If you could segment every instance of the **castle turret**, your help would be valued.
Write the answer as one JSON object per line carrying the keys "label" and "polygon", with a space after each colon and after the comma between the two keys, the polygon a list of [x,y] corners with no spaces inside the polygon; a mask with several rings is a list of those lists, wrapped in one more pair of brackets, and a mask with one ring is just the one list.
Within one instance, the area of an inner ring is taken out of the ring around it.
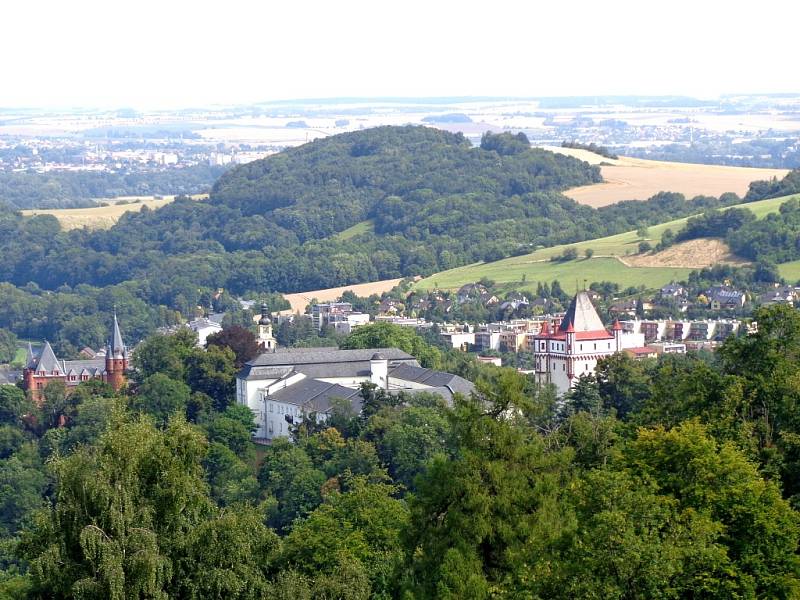
{"label": "castle turret", "polygon": [[125,373],[128,367],[128,353],[123,341],[116,314],[114,312],[112,338],[111,342],[107,347],[105,360],[106,382],[110,384],[115,390],[119,390],[125,385],[126,381]]}
{"label": "castle turret", "polygon": [[618,353],[622,350],[622,338],[623,330],[619,320],[615,319],[612,326],[612,332],[614,336],[615,344],[615,348]]}

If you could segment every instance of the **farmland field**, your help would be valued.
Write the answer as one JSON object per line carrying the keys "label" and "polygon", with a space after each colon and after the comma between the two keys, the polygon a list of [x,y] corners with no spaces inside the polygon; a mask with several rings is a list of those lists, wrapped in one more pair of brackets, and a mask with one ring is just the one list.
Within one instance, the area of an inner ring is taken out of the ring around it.
{"label": "farmland field", "polygon": [[[174,196],[167,196],[159,197],[146,196],[142,197],[124,197],[112,199],[98,199],[98,202],[108,203],[108,206],[99,206],[86,208],[64,209],[41,209],[23,210],[22,214],[26,216],[45,215],[52,215],[57,218],[63,230],[79,229],[85,227],[91,229],[103,229],[110,228],[126,212],[140,211],[144,205],[151,209],[160,208],[173,201]],[[199,194],[191,197],[195,199],[201,199],[208,196],[204,194]]]}
{"label": "farmland field", "polygon": [[403,280],[399,279],[394,279],[346,286],[289,294],[284,294],[284,296],[291,306],[291,312],[303,312],[307,304],[314,298],[321,302],[329,302],[337,300],[343,292],[349,290],[361,297],[366,297],[375,294],[380,294],[390,290]]}
{"label": "farmland field", "polygon": [[[508,258],[490,263],[477,263],[442,272],[426,278],[415,284],[415,289],[455,289],[466,283],[477,281],[484,277],[516,289],[527,290],[535,289],[537,282],[550,282],[557,279],[568,289],[576,282],[581,286],[584,279],[590,282],[606,280],[617,283],[623,287],[644,285],[649,288],[658,287],[673,280],[684,279],[692,269],[690,264],[683,266],[666,265],[634,266],[635,259],[625,259],[638,253],[638,243],[643,241],[634,230],[621,234],[575,243],[540,249],[530,254]],[[739,205],[752,210],[759,218],[776,211],[785,201],[796,196],[789,196]],[[676,233],[684,224],[688,217],[649,227],[646,239],[652,244],[658,243],[667,228]],[[559,255],[567,248],[575,248],[579,259],[565,262],[551,262],[549,258]],[[593,250],[593,257],[587,260],[583,255],[587,249]],[[800,279],[800,260],[795,268]],[[779,265],[789,271],[792,267]]]}
{"label": "farmland field", "polygon": [[662,191],[679,192],[690,198],[699,195],[718,196],[726,192],[733,192],[743,197],[752,181],[783,177],[789,171],[780,169],[752,168],[656,161],[626,157],[621,157],[617,160],[603,158],[588,152],[569,149],[549,148],[554,151],[570,150],[569,154],[596,164],[604,163],[600,167],[604,182],[570,189],[563,193],[579,203],[595,207],[604,206],[625,200],[644,200]]}

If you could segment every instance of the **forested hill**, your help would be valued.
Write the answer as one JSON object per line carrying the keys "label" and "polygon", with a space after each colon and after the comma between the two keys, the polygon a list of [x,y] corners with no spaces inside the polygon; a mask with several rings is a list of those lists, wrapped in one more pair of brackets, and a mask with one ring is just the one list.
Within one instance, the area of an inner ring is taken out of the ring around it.
{"label": "forested hill", "polygon": [[115,305],[135,338],[175,317],[175,309],[188,317],[220,287],[234,295],[275,291],[296,292],[412,275],[426,275],[473,262],[526,253],[535,248],[592,239],[674,219],[733,202],[737,197],[684,199],[680,194],[661,193],[648,201],[622,203],[596,210],[576,203],[559,192],[566,188],[600,180],[598,168],[575,159],[532,148],[523,134],[485,134],[480,147],[474,149],[463,136],[423,127],[384,127],[329,137],[232,170],[219,179],[208,202],[179,198],[164,208],[125,214],[111,229],[60,231],[56,217],[44,215],[26,219],[9,207],[0,207],[0,285],[7,300],[0,308],[0,327],[34,339],[64,337],[76,347],[103,344],[108,307]]}
{"label": "forested hill", "polygon": [[[322,139],[234,169],[220,178],[212,190],[212,203],[240,210],[242,215],[268,215],[273,223],[294,233],[301,241],[324,238],[366,219],[374,219],[377,233],[409,233],[410,223],[423,230],[429,225],[434,232],[451,234],[472,222],[489,222],[520,215],[507,203],[510,198],[566,188],[601,181],[598,168],[572,158],[529,147],[526,140],[508,135],[486,136],[483,146],[491,149],[475,148],[461,135],[424,127],[383,127]],[[536,198],[523,198],[516,208],[536,202]],[[466,196],[461,203],[453,196]],[[447,222],[454,215],[458,221]]]}

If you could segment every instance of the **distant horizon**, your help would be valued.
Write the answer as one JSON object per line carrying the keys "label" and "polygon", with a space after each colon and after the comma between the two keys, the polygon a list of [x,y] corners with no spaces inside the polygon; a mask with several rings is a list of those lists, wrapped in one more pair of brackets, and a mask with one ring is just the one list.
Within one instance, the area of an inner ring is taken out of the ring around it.
{"label": "distant horizon", "polygon": [[[124,110],[145,111],[179,111],[209,109],[223,109],[281,105],[370,103],[445,104],[455,104],[477,102],[565,100],[587,100],[587,104],[592,105],[590,100],[604,101],[600,104],[624,104],[623,100],[689,100],[699,102],[711,102],[740,97],[751,98],[800,98],[800,90],[793,92],[781,91],[759,92],[726,92],[714,95],[684,94],[644,94],[622,93],[592,94],[496,95],[401,95],[356,95],[280,98],[266,99],[249,102],[215,102],[178,105],[146,106],[134,103],[97,105],[87,104],[44,104],[40,105],[0,104],[0,111],[120,111]],[[608,102],[611,100],[619,100],[620,102]]]}

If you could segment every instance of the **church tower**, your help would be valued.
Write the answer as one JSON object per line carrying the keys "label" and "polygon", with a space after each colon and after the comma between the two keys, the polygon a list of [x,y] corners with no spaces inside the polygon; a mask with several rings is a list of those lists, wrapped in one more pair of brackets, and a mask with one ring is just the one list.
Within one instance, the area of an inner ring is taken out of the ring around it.
{"label": "church tower", "polygon": [[105,361],[106,380],[115,390],[119,390],[125,385],[126,381],[125,373],[128,367],[128,351],[123,341],[116,314],[114,312],[112,342],[107,346]]}
{"label": "church tower", "polygon": [[257,341],[261,349],[266,352],[273,352],[277,347],[277,342],[273,336],[271,315],[270,315],[267,304],[261,304],[261,317],[258,323],[258,332]]}

